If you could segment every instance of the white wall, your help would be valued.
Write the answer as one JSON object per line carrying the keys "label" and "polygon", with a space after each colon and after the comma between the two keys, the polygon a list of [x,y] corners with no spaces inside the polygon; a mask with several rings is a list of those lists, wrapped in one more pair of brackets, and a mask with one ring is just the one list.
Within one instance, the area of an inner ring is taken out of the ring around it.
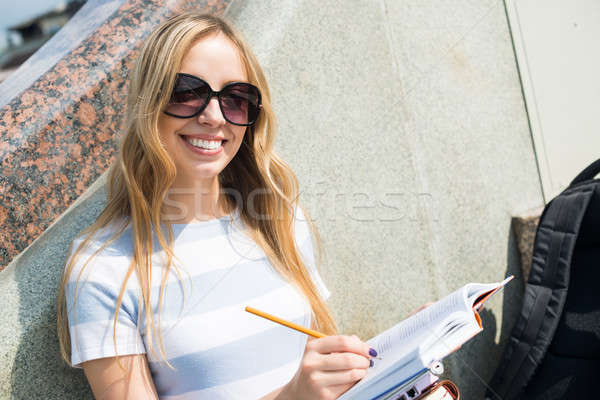
{"label": "white wall", "polygon": [[506,0],[506,4],[527,105],[530,123],[546,201],[548,201],[566,187],[579,171],[593,161],[600,158],[600,0]]}

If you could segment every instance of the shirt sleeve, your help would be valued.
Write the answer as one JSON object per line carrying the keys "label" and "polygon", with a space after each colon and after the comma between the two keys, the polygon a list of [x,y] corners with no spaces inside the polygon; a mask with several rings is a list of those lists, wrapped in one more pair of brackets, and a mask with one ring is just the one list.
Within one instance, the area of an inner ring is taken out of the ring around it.
{"label": "shirt sleeve", "polygon": [[[79,274],[84,264],[97,247],[92,246],[90,250],[85,250],[80,253],[68,278],[65,288],[65,295],[71,344],[71,362],[74,367],[81,368],[81,363],[94,359],[122,355],[147,353],[137,324],[138,310],[137,298],[130,284],[136,278],[134,273],[128,281],[128,289],[124,292],[116,323],[116,352],[113,337],[114,316],[121,287],[128,268],[128,257],[100,252],[86,265],[80,277]],[[70,259],[81,240],[76,239],[71,250]]]}
{"label": "shirt sleeve", "polygon": [[327,300],[331,294],[320,275],[316,266],[315,257],[312,242],[312,237],[309,225],[301,208],[297,205],[296,209],[295,224],[295,237],[303,260],[313,281],[315,284],[320,295],[323,300]]}

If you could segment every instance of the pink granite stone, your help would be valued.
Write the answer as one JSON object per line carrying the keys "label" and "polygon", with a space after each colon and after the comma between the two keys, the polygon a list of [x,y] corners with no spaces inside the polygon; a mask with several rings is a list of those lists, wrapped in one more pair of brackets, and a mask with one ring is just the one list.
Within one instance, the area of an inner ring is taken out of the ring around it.
{"label": "pink granite stone", "polygon": [[221,14],[232,0],[181,0],[157,1],[126,0],[114,14],[102,24],[86,39],[45,73],[29,87],[0,110],[0,220],[0,271],[52,223],[107,169],[114,159],[119,132],[123,126],[127,82],[126,77],[141,44],[154,27],[175,13],[190,10]]}

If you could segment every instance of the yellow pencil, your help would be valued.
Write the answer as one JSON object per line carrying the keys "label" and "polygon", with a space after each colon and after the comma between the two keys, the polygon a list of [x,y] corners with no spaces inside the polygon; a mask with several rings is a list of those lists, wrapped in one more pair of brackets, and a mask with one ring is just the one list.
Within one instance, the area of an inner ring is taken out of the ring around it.
{"label": "yellow pencil", "polygon": [[[290,328],[312,336],[316,338],[322,338],[328,336],[328,335],[322,333],[311,329],[308,329],[302,326],[282,319],[267,313],[258,310],[250,306],[246,306],[245,311],[249,312],[277,323],[281,324]],[[377,357],[376,353],[370,355],[381,360],[381,357]]]}
{"label": "yellow pencil", "polygon": [[244,310],[277,323],[281,324],[290,328],[304,333],[312,336],[316,338],[322,338],[328,336],[312,329],[308,329],[304,327],[288,321],[279,318],[264,312],[258,310],[252,307],[248,306]]}

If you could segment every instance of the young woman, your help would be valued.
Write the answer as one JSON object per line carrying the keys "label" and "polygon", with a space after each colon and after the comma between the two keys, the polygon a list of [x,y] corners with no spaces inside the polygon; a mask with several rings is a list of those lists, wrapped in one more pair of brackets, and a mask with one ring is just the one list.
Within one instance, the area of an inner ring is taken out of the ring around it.
{"label": "young woman", "polygon": [[[73,241],[64,270],[58,301],[58,327],[62,357],[72,367],[83,368],[95,396],[104,399],[335,399],[364,376],[376,353],[355,336],[336,335],[336,327],[324,300],[330,295],[318,274],[310,234],[319,244],[317,231],[298,203],[298,182],[292,171],[274,152],[275,121],[267,83],[258,62],[238,33],[223,19],[209,15],[188,13],[173,17],[156,29],[145,42],[131,75],[128,100],[127,127],[108,180],[108,203],[96,221]],[[329,334],[317,340],[244,311],[247,305]]]}

